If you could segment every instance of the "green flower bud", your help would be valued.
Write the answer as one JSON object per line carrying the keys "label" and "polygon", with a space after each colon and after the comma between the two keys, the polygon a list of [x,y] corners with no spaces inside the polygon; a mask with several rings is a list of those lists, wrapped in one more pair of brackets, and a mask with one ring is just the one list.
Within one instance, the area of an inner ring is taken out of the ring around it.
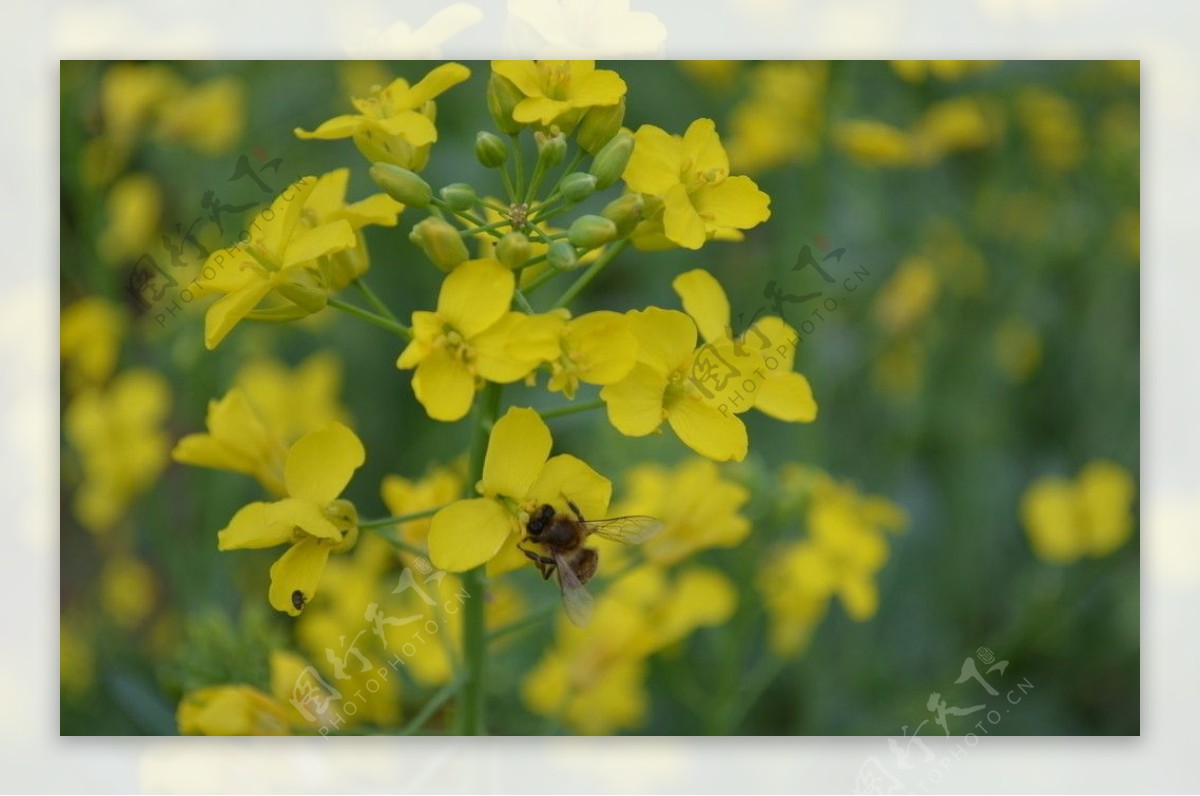
{"label": "green flower bud", "polygon": [[570,243],[564,240],[557,240],[550,244],[547,251],[547,261],[550,266],[558,270],[570,270],[575,268],[579,265],[575,249]]}
{"label": "green flower bud", "polygon": [[410,207],[423,208],[430,204],[432,197],[432,190],[428,183],[412,171],[389,163],[376,162],[369,170],[371,178],[392,198]]}
{"label": "green flower bud", "polygon": [[560,133],[549,134],[539,131],[534,133],[537,146],[539,163],[543,164],[547,168],[557,165],[564,159],[566,152],[566,138]]}
{"label": "green flower bud", "polygon": [[589,154],[594,155],[619,132],[623,123],[626,109],[624,96],[618,103],[610,106],[594,107],[587,112],[577,132],[577,142]]}
{"label": "green flower bud", "polygon": [[574,172],[564,177],[560,185],[560,191],[564,197],[574,204],[584,200],[595,191],[597,182],[593,175],[581,172]]}
{"label": "green flower bud", "polygon": [[589,172],[597,178],[597,188],[601,190],[608,188],[620,178],[631,156],[634,143],[633,134],[627,130],[623,129],[598,151],[595,156]]}
{"label": "green flower bud", "polygon": [[510,81],[493,72],[490,77],[486,92],[487,106],[495,124],[501,132],[511,135],[518,133],[524,125],[514,120],[512,116],[513,107],[524,98],[523,93]]}
{"label": "green flower bud", "polygon": [[576,219],[569,227],[567,240],[575,247],[587,250],[595,249],[614,239],[617,235],[617,228],[615,223],[609,219],[598,215],[583,215]]}
{"label": "green flower bud", "polygon": [[475,189],[467,183],[456,183],[443,187],[440,191],[441,198],[454,210],[463,211],[469,210],[476,204],[477,200]]}
{"label": "green flower bud", "polygon": [[643,218],[644,201],[641,195],[637,193],[627,193],[605,206],[601,212],[602,216],[612,221],[616,226],[617,236],[622,238],[629,235]]}
{"label": "green flower bud", "polygon": [[443,219],[432,216],[415,225],[409,237],[410,241],[421,247],[430,260],[441,270],[449,272],[469,258],[468,250],[458,230]]}
{"label": "green flower bud", "polygon": [[522,266],[530,258],[531,246],[529,239],[522,233],[513,231],[503,236],[497,243],[495,247],[496,258],[504,265],[514,270]]}
{"label": "green flower bud", "polygon": [[508,153],[505,143],[499,136],[489,132],[482,131],[477,134],[475,144],[475,154],[480,163],[488,168],[498,168],[505,163]]}
{"label": "green flower bud", "polygon": [[287,280],[275,286],[276,291],[285,298],[309,313],[314,313],[323,309],[327,305],[328,295],[325,287],[312,272],[302,269],[290,269]]}

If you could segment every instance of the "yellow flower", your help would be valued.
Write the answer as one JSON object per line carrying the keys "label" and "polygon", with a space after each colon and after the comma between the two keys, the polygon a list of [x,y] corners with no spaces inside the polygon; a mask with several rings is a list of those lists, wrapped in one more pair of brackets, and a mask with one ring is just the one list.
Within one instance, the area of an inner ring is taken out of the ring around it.
{"label": "yellow flower", "polygon": [[313,227],[302,223],[305,204],[319,182],[314,177],[305,177],[287,189],[251,222],[248,242],[214,252],[206,261],[196,292],[202,294],[217,292],[226,294],[207,309],[205,321],[205,346],[213,350],[234,327],[272,293],[283,305],[266,309],[281,311],[280,317],[299,317],[324,307],[326,289],[315,272],[317,259],[354,246],[357,240],[355,231],[347,220],[339,219]]}
{"label": "yellow flower", "polygon": [[434,98],[468,78],[471,72],[457,62],[439,65],[421,80],[410,86],[406,80],[398,78],[384,88],[374,90],[369,97],[351,99],[358,113],[338,116],[324,122],[311,133],[296,127],[294,132],[299,138],[329,140],[352,138],[356,147],[370,162],[386,162],[416,171],[424,167],[432,144],[438,137],[434,123],[435,111]]}
{"label": "yellow flower", "polygon": [[335,352],[325,351],[312,354],[291,369],[278,360],[265,358],[251,360],[237,371],[234,380],[235,387],[242,391],[271,433],[287,443],[334,420],[347,424],[349,415],[338,399],[343,378],[341,362]]}
{"label": "yellow flower", "polygon": [[1044,560],[1058,564],[1069,564],[1085,556],[1102,557],[1110,554],[1123,545],[1131,535],[1134,525],[1132,506],[1136,493],[1136,484],[1127,470],[1113,462],[1098,460],[1089,463],[1074,481],[1058,477],[1049,477],[1038,480],[1028,488],[1022,498],[1020,510],[1022,522],[1035,553]]}
{"label": "yellow flower", "polygon": [[645,515],[657,517],[663,522],[663,530],[640,547],[647,560],[661,566],[672,566],[705,549],[734,547],[742,542],[751,530],[750,522],[740,513],[751,496],[745,486],[722,478],[717,465],[705,459],[691,458],[671,469],[657,464],[638,465],[626,475],[629,496],[613,509],[616,515]]}
{"label": "yellow flower", "polygon": [[696,269],[677,276],[672,285],[686,311],[695,322],[703,338],[709,343],[733,343],[735,347],[748,348],[761,357],[761,382],[752,396],[754,408],[774,418],[791,422],[811,422],[816,419],[818,409],[809,383],[805,376],[793,370],[798,334],[779,317],[769,316],[755,320],[740,336],[733,337],[730,306],[724,290],[710,273],[702,269]]}
{"label": "yellow flower", "polygon": [[645,226],[660,228],[667,239],[680,246],[698,250],[705,241],[726,233],[749,229],[768,219],[770,198],[747,176],[729,176],[729,162],[712,120],[703,118],[692,122],[683,136],[675,136],[651,125],[642,125],[635,135],[634,149],[622,177],[631,189],[660,201],[661,208],[651,216],[648,208]]}
{"label": "yellow flower", "polygon": [[844,121],[837,129],[834,137],[838,146],[853,159],[866,166],[897,167],[912,165],[916,157],[915,146],[910,136],[904,131],[880,121],[862,119]]}
{"label": "yellow flower", "polygon": [[288,452],[284,472],[287,498],[272,503],[256,502],[243,507],[218,534],[218,549],[223,550],[275,547],[284,543],[292,545],[271,568],[270,604],[277,610],[296,616],[315,595],[330,552],[343,552],[353,547],[358,535],[357,514],[353,505],[337,498],[366,458],[363,446],[355,434],[344,425],[334,422],[324,428],[306,435],[296,442]]}
{"label": "yellow flower", "polygon": [[414,393],[432,419],[454,422],[465,416],[469,410],[479,380],[506,384],[522,379],[541,362],[553,356],[557,350],[553,316],[529,316],[509,310],[515,287],[515,277],[511,271],[494,259],[465,261],[446,277],[442,285],[436,312],[419,311],[412,314],[413,339],[398,358],[397,368],[416,369],[412,383]]}
{"label": "yellow flower", "polygon": [[639,343],[630,329],[627,317],[619,313],[608,311],[597,311],[571,319],[561,318],[558,333],[559,354],[549,362],[551,374],[548,384],[549,391],[562,393],[573,400],[581,383],[600,385],[614,384],[626,377],[635,365]]}
{"label": "yellow flower", "polygon": [[753,172],[789,163],[809,160],[818,152],[824,124],[824,107],[828,68],[827,64],[816,62],[789,62],[785,63],[765,63],[754,68],[750,75],[751,96],[733,108],[730,119],[729,157],[732,165],[740,170]]}
{"label": "yellow flower", "polygon": [[90,385],[97,385],[107,380],[116,369],[124,327],[123,317],[120,308],[107,300],[97,297],[87,297],[75,301],[62,311],[60,322],[60,351],[65,379],[71,391]]}
{"label": "yellow flower", "polygon": [[111,529],[135,498],[153,483],[166,464],[169,441],[162,427],[170,408],[170,389],[165,379],[156,372],[144,369],[131,369],[117,376],[104,391],[92,388],[80,393],[67,407],[64,416],[65,437],[81,459],[84,480],[75,494],[75,512],[81,523],[93,532],[102,533]]}
{"label": "yellow flower", "polygon": [[696,348],[697,330],[691,318],[681,312],[653,307],[628,313],[630,327],[639,342],[638,361],[625,379],[604,387],[599,395],[606,402],[609,420],[616,429],[627,436],[645,436],[658,430],[665,419],[682,442],[697,452],[717,461],[742,460],[749,449],[746,427],[736,415],[753,407],[753,396],[762,381],[761,358],[734,345],[733,341],[721,340]]}
{"label": "yellow flower", "polygon": [[176,717],[180,733],[186,735],[234,736],[266,736],[289,735],[288,715],[283,703],[249,685],[240,684],[207,687],[188,693],[178,705]]}
{"label": "yellow flower", "polygon": [[434,515],[428,537],[430,559],[436,567],[452,572],[461,572],[492,561],[489,570],[494,573],[508,570],[529,562],[515,547],[524,534],[529,514],[542,504],[551,504],[564,513],[568,511],[567,500],[573,501],[586,519],[605,517],[611,493],[611,483],[574,456],[563,454],[551,457],[552,437],[544,422],[533,409],[512,407],[493,427],[484,460],[482,478],[474,488],[482,497],[458,501]]}
{"label": "yellow flower", "polygon": [[1083,121],[1077,106],[1059,94],[1039,87],[1027,87],[1021,91],[1016,100],[1016,115],[1024,130],[1035,160],[1045,169],[1059,173],[1071,171],[1078,166],[1083,157],[1085,147]]}
{"label": "yellow flower", "polygon": [[347,220],[355,234],[356,241],[354,246],[337,251],[322,260],[322,273],[330,290],[340,290],[368,270],[369,264],[366,242],[362,233],[363,227],[371,225],[394,227],[404,206],[384,193],[375,194],[355,203],[347,204],[345,199],[350,173],[349,168],[340,168],[320,176],[304,205],[304,219],[309,226],[315,228],[341,220]]}
{"label": "yellow flower", "polygon": [[902,261],[894,273],[881,289],[874,307],[875,320],[880,327],[890,335],[899,335],[911,330],[927,316],[938,299],[941,288],[940,279],[932,262],[924,256],[911,256]]}
{"label": "yellow flower", "polygon": [[135,260],[156,245],[162,208],[162,195],[155,181],[147,174],[132,174],[124,177],[111,188],[106,198],[105,204],[107,223],[97,242],[101,256],[109,263],[116,265]]}
{"label": "yellow flower", "polygon": [[994,137],[993,126],[982,103],[970,97],[961,97],[934,104],[925,112],[915,128],[913,138],[919,160],[926,164],[934,162],[947,153],[982,148],[990,144]]}
{"label": "yellow flower", "polygon": [[894,72],[903,79],[911,83],[922,83],[929,75],[944,82],[956,82],[970,75],[992,69],[999,62],[983,60],[893,60],[890,64]]}
{"label": "yellow flower", "polygon": [[105,612],[118,625],[127,630],[132,630],[139,626],[154,609],[156,588],[153,573],[147,565],[133,556],[122,555],[105,562],[100,577],[100,601]]}
{"label": "yellow flower", "polygon": [[616,105],[626,93],[626,84],[615,71],[607,70],[596,70],[594,60],[544,60],[540,61],[500,60],[492,62],[493,72],[512,83],[524,97],[512,108],[512,119],[523,124],[537,124],[544,127],[555,123],[565,132],[569,132],[589,108]]}
{"label": "yellow flower", "polygon": [[[463,478],[456,468],[440,467],[432,470],[419,480],[410,480],[397,475],[386,475],[381,484],[382,499],[393,516],[414,513],[447,505],[457,499],[463,490]],[[398,535],[406,543],[417,546],[424,546],[432,521],[427,518],[406,521],[397,526]]]}
{"label": "yellow flower", "polygon": [[183,89],[183,82],[172,70],[164,65],[124,63],[114,65],[106,70],[101,80],[100,101],[106,132],[120,147],[127,148],[146,129],[164,100]]}
{"label": "yellow flower", "polygon": [[707,88],[719,91],[727,91],[735,84],[744,62],[736,60],[680,60],[676,62],[679,68],[691,78]]}
{"label": "yellow flower", "polygon": [[270,431],[241,390],[234,389],[218,400],[210,400],[206,417],[207,433],[190,434],[180,440],[172,452],[172,458],[178,462],[194,466],[226,470],[246,474],[256,478],[266,490],[281,497],[287,492],[284,482],[284,466],[286,451],[282,439]]}
{"label": "yellow flower", "polygon": [[167,97],[158,110],[157,134],[168,140],[181,142],[209,155],[221,154],[231,148],[240,139],[245,121],[245,91],[240,79],[232,76],[223,76]]}

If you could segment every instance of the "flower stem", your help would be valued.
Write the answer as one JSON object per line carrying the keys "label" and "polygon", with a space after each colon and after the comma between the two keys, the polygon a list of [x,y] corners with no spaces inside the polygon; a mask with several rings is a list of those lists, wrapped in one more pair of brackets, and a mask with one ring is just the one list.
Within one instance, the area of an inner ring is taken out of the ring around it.
{"label": "flower stem", "polygon": [[515,178],[515,190],[511,192],[511,198],[513,203],[520,203],[520,198],[524,191],[524,171],[523,156],[520,144],[519,133],[512,134],[512,146],[513,162]]}
{"label": "flower stem", "polygon": [[573,403],[545,411],[539,412],[540,416],[545,420],[588,411],[604,407],[605,403],[603,400],[597,399],[592,401]]}
{"label": "flower stem", "polygon": [[[482,735],[486,733],[485,710],[487,643],[485,614],[486,564],[462,573],[462,585],[468,596],[463,608],[463,641],[462,646],[466,677],[462,694],[459,716],[459,733],[463,735]],[[499,409],[502,386],[488,382],[478,397],[474,432],[470,448],[466,496],[473,496],[475,485],[482,477],[484,460],[491,429]]]}
{"label": "flower stem", "polygon": [[361,529],[371,529],[393,525],[430,516],[441,510],[444,506],[435,507],[401,515],[397,515],[376,519],[360,521],[357,526]]}
{"label": "flower stem", "polygon": [[554,309],[562,308],[571,303],[628,243],[628,239],[626,238],[609,245],[598,259],[594,261],[580,277],[567,289],[553,305]]}
{"label": "flower stem", "polygon": [[355,285],[374,308],[380,313],[389,319],[394,321],[399,322],[398,318],[361,277],[354,280]]}
{"label": "flower stem", "polygon": [[413,334],[410,328],[398,322],[373,313],[351,304],[331,297],[326,304],[330,306],[357,317],[382,328],[387,329],[407,339],[412,339]]}
{"label": "flower stem", "polygon": [[406,726],[397,733],[402,736],[413,735],[420,731],[435,712],[461,689],[463,684],[455,679],[438,690]]}

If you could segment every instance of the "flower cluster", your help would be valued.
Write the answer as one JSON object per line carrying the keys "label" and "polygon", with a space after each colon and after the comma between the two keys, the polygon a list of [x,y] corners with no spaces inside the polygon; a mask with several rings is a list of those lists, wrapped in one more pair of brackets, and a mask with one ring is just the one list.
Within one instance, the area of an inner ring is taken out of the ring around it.
{"label": "flower cluster", "polygon": [[1028,487],[1021,500],[1020,515],[1029,541],[1037,557],[1054,564],[1070,564],[1084,557],[1100,558],[1111,554],[1127,542],[1134,528],[1133,504],[1136,496],[1136,484],[1128,471],[1116,463],[1105,460],[1097,460],[1087,464],[1075,479],[1050,476],[1040,479]]}

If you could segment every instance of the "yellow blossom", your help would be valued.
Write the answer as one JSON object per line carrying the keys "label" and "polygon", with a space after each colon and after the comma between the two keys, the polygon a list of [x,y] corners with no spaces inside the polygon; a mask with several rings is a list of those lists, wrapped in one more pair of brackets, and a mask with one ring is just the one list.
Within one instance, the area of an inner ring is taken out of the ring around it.
{"label": "yellow blossom", "polygon": [[209,155],[221,154],[234,146],[241,137],[245,121],[245,91],[240,79],[232,76],[222,76],[180,92],[174,92],[164,100],[158,111],[157,134],[164,139],[180,142]]}
{"label": "yellow blossom", "polygon": [[121,309],[116,305],[100,297],[86,297],[72,303],[62,311],[60,321],[60,356],[63,362],[64,378],[70,391],[105,382],[115,371],[120,353],[120,346],[124,331],[124,323]]}
{"label": "yellow blossom", "polygon": [[[414,513],[447,505],[457,499],[462,494],[464,478],[455,468],[437,467],[420,479],[412,480],[396,475],[386,475],[381,485],[381,497],[393,516]],[[424,546],[432,522],[428,517],[404,522],[397,526],[398,535],[409,545]]]}
{"label": "yellow blossom", "polygon": [[132,174],[124,177],[109,190],[105,204],[107,223],[97,242],[101,256],[110,263],[116,265],[135,260],[157,244],[162,205],[161,192],[154,180],[146,174]]}
{"label": "yellow blossom", "polygon": [[639,343],[630,329],[627,316],[609,311],[597,311],[571,319],[561,318],[557,336],[560,352],[549,363],[551,374],[548,384],[549,391],[562,393],[573,400],[581,383],[600,385],[614,384],[627,376],[635,365]]}
{"label": "yellow blossom", "polygon": [[622,177],[631,189],[657,200],[658,209],[652,216],[649,211],[640,234],[651,235],[654,229],[661,229],[663,235],[674,244],[691,249],[699,249],[706,240],[752,228],[768,219],[770,198],[747,176],[730,176],[729,161],[711,119],[699,119],[691,123],[683,136],[676,136],[650,125],[642,125],[635,135],[634,149]]}
{"label": "yellow blossom", "polygon": [[927,316],[936,302],[941,288],[940,280],[932,262],[927,257],[913,256],[904,260],[881,289],[874,307],[875,320],[888,334],[897,335],[910,331]]}
{"label": "yellow blossom", "polygon": [[835,141],[840,148],[856,161],[866,166],[898,167],[910,165],[914,162],[916,155],[913,141],[909,135],[904,131],[880,121],[860,119],[843,122],[835,132]]}
{"label": "yellow blossom", "polygon": [[277,610],[296,616],[316,594],[329,554],[351,549],[358,538],[357,513],[353,505],[338,498],[366,457],[363,447],[356,434],[342,424],[334,422],[320,430],[309,433],[296,442],[288,452],[284,470],[287,497],[273,503],[255,502],[240,509],[218,536],[219,550],[275,547],[282,544],[292,545],[271,568],[270,604]]}
{"label": "yellow blossom", "polygon": [[207,433],[193,433],[182,438],[172,452],[173,459],[184,464],[232,471],[249,475],[255,478],[270,492],[281,497],[287,493],[284,484],[284,466],[286,451],[281,437],[271,432],[240,389],[234,389],[218,400],[210,400],[206,417]]}
{"label": "yellow blossom", "polygon": [[340,290],[368,270],[369,263],[367,250],[362,228],[373,225],[393,228],[398,222],[398,217],[404,206],[384,193],[375,194],[357,202],[347,203],[345,198],[350,174],[349,168],[339,168],[323,175],[318,179],[304,205],[304,220],[313,229],[341,220],[348,222],[355,235],[355,245],[334,252],[321,260],[321,269],[327,286],[332,290]]}
{"label": "yellow blossom", "polygon": [[1127,541],[1134,528],[1133,504],[1136,494],[1136,483],[1126,469],[1111,461],[1097,460],[1089,463],[1074,480],[1057,477],[1047,477],[1038,480],[1027,489],[1021,500],[1020,514],[1029,540],[1038,557],[1055,564],[1069,564],[1085,556],[1102,557],[1111,554]]}
{"label": "yellow blossom", "polygon": [[1021,90],[1016,101],[1016,115],[1024,130],[1035,161],[1045,169],[1057,173],[1068,172],[1077,167],[1083,157],[1085,147],[1083,121],[1077,107],[1062,95],[1040,87],[1028,87]]}
{"label": "yellow blossom", "polygon": [[470,75],[468,68],[456,63],[447,63],[434,68],[421,80],[411,86],[404,78],[398,78],[383,88],[376,87],[368,97],[351,99],[357,113],[337,116],[324,122],[311,132],[296,128],[295,133],[300,138],[329,140],[352,138],[356,147],[370,162],[385,162],[416,171],[424,167],[432,144],[438,137],[434,122],[436,110],[433,100],[448,89],[466,80]]}
{"label": "yellow blossom", "polygon": [[492,61],[492,72],[512,83],[524,97],[512,108],[512,117],[516,122],[546,126],[556,124],[565,132],[570,132],[588,108],[614,106],[625,96],[626,84],[615,71],[607,70],[596,70],[594,61],[580,60],[504,61]]}
{"label": "yellow blossom", "polygon": [[100,92],[101,108],[107,133],[118,146],[127,147],[148,127],[162,102],[183,89],[183,81],[167,66],[154,64],[120,63],[107,68],[101,80]]}
{"label": "yellow blossom", "polygon": [[730,119],[729,156],[732,166],[752,173],[788,163],[808,161],[818,152],[824,125],[824,110],[828,65],[816,62],[788,62],[784,63],[765,63],[755,67],[749,75],[751,91],[749,97],[734,107]]}
{"label": "yellow blossom", "polygon": [[894,72],[903,79],[911,83],[922,83],[930,76],[945,82],[956,82],[970,75],[992,69],[999,62],[984,60],[893,60],[890,64]]}
{"label": "yellow blossom", "polygon": [[290,369],[277,359],[257,358],[245,363],[235,374],[234,384],[245,396],[272,434],[288,443],[332,420],[348,423],[349,415],[339,399],[343,377],[341,361],[333,351],[320,351],[309,356]]}
{"label": "yellow blossom", "polygon": [[609,420],[618,431],[628,436],[645,436],[658,430],[665,419],[682,442],[700,454],[719,461],[744,459],[749,447],[745,425],[737,415],[753,407],[753,396],[762,381],[761,356],[744,350],[727,339],[697,347],[697,328],[690,317],[681,312],[651,307],[628,313],[630,327],[639,341],[638,361],[625,379],[604,387],[599,395],[606,402]]}
{"label": "yellow blossom", "polygon": [[457,267],[442,283],[436,312],[419,311],[412,314],[413,339],[397,359],[397,368],[416,369],[412,382],[414,394],[431,418],[443,421],[455,421],[467,415],[479,380],[507,384],[522,379],[541,362],[553,356],[556,348],[554,316],[530,316],[509,310],[515,288],[515,277],[511,271],[494,259],[470,260]]}
{"label": "yellow blossom", "polygon": [[155,608],[156,589],[153,573],[147,565],[133,556],[124,555],[105,561],[100,578],[100,600],[105,613],[119,626],[128,630],[136,629]]}
{"label": "yellow blossom", "polygon": [[611,493],[611,483],[578,458],[564,453],[550,458],[552,436],[541,417],[532,409],[512,407],[493,427],[484,460],[482,478],[474,488],[481,497],[458,501],[434,514],[428,537],[430,559],[436,567],[452,572],[461,572],[492,561],[489,571],[494,573],[508,570],[529,562],[515,547],[523,536],[530,513],[542,504],[551,504],[560,512],[568,512],[567,500],[574,502],[586,519],[605,517]]}
{"label": "yellow blossom", "polygon": [[186,735],[233,736],[266,736],[289,735],[288,716],[284,704],[248,684],[211,686],[188,693],[178,706],[176,717],[180,733]]}

